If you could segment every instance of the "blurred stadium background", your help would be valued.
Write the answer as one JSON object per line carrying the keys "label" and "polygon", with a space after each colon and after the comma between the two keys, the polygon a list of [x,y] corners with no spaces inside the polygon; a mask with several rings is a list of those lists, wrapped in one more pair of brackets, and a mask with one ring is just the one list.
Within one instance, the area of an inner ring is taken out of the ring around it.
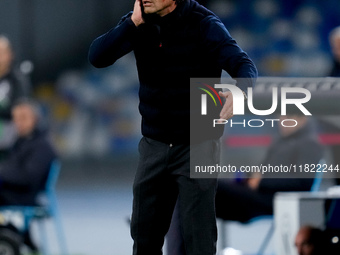
{"label": "blurred stadium background", "polygon": [[[8,35],[14,44],[17,65],[26,60],[33,62],[34,69],[31,75],[36,95],[43,103],[47,114],[51,121],[51,126],[62,155],[68,157],[89,155],[98,156],[135,152],[135,146],[140,136],[139,125],[139,116],[136,110],[138,85],[133,56],[129,55],[110,68],[99,70],[90,67],[87,61],[87,49],[94,38],[117,24],[121,16],[133,8],[131,1],[113,0],[61,0],[57,1],[45,0],[26,1],[22,0],[1,0],[0,33]],[[330,70],[332,61],[328,39],[328,34],[331,29],[340,24],[340,6],[337,0],[316,1],[310,0],[289,0],[285,1],[265,0],[250,1],[246,0],[233,1],[229,0],[206,0],[201,2],[214,11],[226,25],[231,34],[256,63],[260,76],[326,76]]]}
{"label": "blurred stadium background", "polygon": [[[126,218],[131,212],[131,191],[133,176],[137,160],[137,145],[140,138],[140,117],[138,113],[138,83],[134,58],[131,54],[118,61],[114,66],[101,70],[92,68],[87,61],[88,47],[93,39],[117,24],[121,16],[132,9],[133,1],[116,0],[0,0],[0,33],[8,36],[13,44],[16,57],[16,66],[29,73],[32,65],[34,70],[30,73],[35,96],[41,102],[63,164],[62,173],[58,188],[61,207],[70,250],[72,254],[94,254],[98,255],[131,253],[131,242]],[[332,64],[328,35],[331,29],[340,25],[340,5],[338,0],[284,0],[205,0],[200,2],[215,12],[222,20],[239,45],[247,52],[257,65],[260,76],[305,77],[320,77],[329,75]],[[250,147],[225,148],[233,158],[241,159],[246,152],[248,160],[256,164],[261,160],[265,152],[267,143],[260,143]],[[273,130],[262,129],[255,134],[274,135]],[[232,238],[231,243],[244,250],[248,250]],[[248,129],[241,132],[252,134]]]}

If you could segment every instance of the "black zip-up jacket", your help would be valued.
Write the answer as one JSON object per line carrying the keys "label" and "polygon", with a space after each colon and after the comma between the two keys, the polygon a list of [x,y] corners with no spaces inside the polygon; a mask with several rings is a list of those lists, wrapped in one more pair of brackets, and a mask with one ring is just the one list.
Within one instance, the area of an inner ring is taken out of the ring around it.
{"label": "black zip-up jacket", "polygon": [[35,205],[38,193],[45,188],[45,183],[47,179],[51,163],[56,157],[56,153],[47,136],[47,132],[37,129],[27,136],[18,138],[6,160],[0,163],[0,203],[8,205]]}
{"label": "black zip-up jacket", "polygon": [[135,53],[140,84],[139,96],[140,100],[139,109],[142,116],[142,135],[166,143],[184,143],[189,142],[190,96],[190,78],[203,77],[221,77],[222,69],[226,70],[233,78],[246,78],[237,84],[245,92],[247,87],[252,86],[257,75],[256,67],[244,51],[238,46],[217,16],[193,0],[185,0],[179,4],[174,11],[162,17],[150,14],[145,16],[145,23],[137,27],[132,22],[130,13],[123,17],[117,26],[93,41],[89,51],[89,61],[96,67],[100,68],[110,66],[118,59],[131,51]]}

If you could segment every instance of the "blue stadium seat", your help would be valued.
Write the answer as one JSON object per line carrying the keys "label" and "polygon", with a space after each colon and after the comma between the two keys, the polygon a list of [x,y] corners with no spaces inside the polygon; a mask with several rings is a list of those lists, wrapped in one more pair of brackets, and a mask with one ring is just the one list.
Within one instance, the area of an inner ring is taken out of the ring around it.
{"label": "blue stadium seat", "polygon": [[0,212],[5,215],[11,214],[15,216],[9,217],[12,219],[10,223],[17,229],[19,233],[24,233],[29,230],[30,225],[33,221],[37,221],[40,234],[41,251],[43,255],[49,255],[50,253],[48,247],[47,234],[45,226],[45,221],[50,218],[52,218],[55,224],[56,235],[58,239],[60,251],[62,255],[68,255],[66,241],[62,225],[61,218],[58,206],[55,188],[59,176],[60,170],[60,161],[54,160],[51,165],[45,187],[45,190],[43,190],[41,195],[44,201],[43,205],[35,206],[4,206],[0,207]]}

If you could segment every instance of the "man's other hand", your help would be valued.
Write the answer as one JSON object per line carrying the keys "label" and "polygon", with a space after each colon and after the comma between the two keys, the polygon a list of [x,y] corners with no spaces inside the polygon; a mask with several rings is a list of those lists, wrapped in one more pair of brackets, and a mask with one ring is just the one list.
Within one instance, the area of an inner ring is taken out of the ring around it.
{"label": "man's other hand", "polygon": [[247,181],[247,183],[248,187],[249,187],[254,190],[257,190],[261,181],[261,177],[252,177],[254,178],[249,178]]}
{"label": "man's other hand", "polygon": [[219,94],[220,96],[225,98],[225,102],[223,107],[220,113],[220,118],[223,119],[227,120],[233,117],[233,97],[231,92],[229,91],[225,92],[219,92]]}

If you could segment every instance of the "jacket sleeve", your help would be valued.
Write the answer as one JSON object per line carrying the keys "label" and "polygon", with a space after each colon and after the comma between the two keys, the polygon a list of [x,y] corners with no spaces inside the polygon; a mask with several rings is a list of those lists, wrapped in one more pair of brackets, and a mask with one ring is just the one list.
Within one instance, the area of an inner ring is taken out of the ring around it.
{"label": "jacket sleeve", "polygon": [[226,71],[232,78],[237,80],[237,86],[244,91],[247,92],[247,87],[254,87],[257,76],[257,70],[253,62],[245,52],[239,47],[234,39],[230,35],[228,31],[223,24],[217,17],[211,15],[204,18],[201,22],[201,29],[202,39],[205,46],[211,56],[218,61],[219,66]]}
{"label": "jacket sleeve", "polygon": [[117,60],[126,54],[130,52],[133,48],[132,44],[133,38],[137,30],[137,28],[134,24],[131,19],[132,12],[131,12],[124,16],[115,28],[113,28],[106,33],[100,36],[93,41],[90,47],[88,57],[91,64],[97,68],[101,68],[109,66],[113,64]]}

